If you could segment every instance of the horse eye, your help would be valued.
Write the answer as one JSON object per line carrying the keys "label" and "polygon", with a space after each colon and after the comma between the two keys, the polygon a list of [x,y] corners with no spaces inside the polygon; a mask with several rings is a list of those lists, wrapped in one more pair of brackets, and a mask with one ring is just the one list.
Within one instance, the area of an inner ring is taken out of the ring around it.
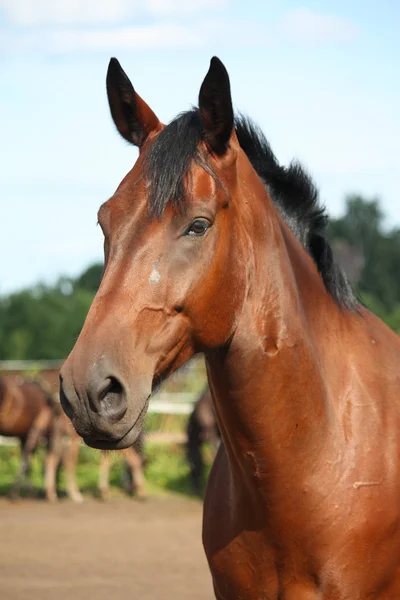
{"label": "horse eye", "polygon": [[194,236],[195,236],[199,237],[204,235],[209,228],[210,227],[210,223],[204,219],[195,219],[191,224],[187,230],[185,235]]}

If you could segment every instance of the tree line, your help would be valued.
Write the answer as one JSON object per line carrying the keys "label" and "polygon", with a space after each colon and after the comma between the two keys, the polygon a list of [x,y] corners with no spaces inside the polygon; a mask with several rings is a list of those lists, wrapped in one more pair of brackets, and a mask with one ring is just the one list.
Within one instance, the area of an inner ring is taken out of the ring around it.
{"label": "tree line", "polygon": [[[21,359],[61,359],[69,353],[78,335],[102,277],[103,265],[99,263],[91,266],[76,278],[61,277],[54,285],[39,284],[0,298],[0,360]],[[385,217],[378,199],[367,199],[357,195],[347,196],[345,214],[337,219],[331,219],[328,230],[336,258],[346,271],[361,301],[398,333],[400,333],[400,228],[385,228]]]}

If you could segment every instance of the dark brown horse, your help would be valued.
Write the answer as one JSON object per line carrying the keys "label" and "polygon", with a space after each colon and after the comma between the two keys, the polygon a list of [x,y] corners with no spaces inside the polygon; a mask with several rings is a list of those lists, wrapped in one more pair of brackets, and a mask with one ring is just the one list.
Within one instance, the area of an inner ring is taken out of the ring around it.
{"label": "dark brown horse", "polygon": [[0,380],[0,435],[18,437],[21,445],[21,465],[10,494],[13,499],[19,497],[22,484],[29,473],[32,456],[43,439],[46,443],[45,463],[44,467],[46,498],[53,502],[56,498],[56,473],[58,465],[62,462],[66,473],[67,485],[67,493],[72,500],[78,502],[82,500],[76,481],[76,466],[81,439],[74,430],[50,392],[37,381],[25,381],[17,382],[3,376]]}
{"label": "dark brown horse", "polygon": [[[46,408],[51,401],[49,393],[45,390],[36,382],[24,381],[18,383],[10,378],[4,377],[0,377],[0,435],[8,437],[15,437],[19,438],[21,447],[21,468],[15,481],[11,491],[11,496],[16,498],[19,494],[22,482],[30,470],[30,460],[32,452],[36,449],[39,439],[32,443],[27,444],[29,435],[35,422],[42,410]],[[44,435],[48,435],[48,429],[45,429]]]}
{"label": "dark brown horse", "polygon": [[245,118],[234,118],[228,74],[220,61],[214,58],[199,92],[199,106],[164,126],[133,88],[117,60],[111,59],[106,82],[112,117],[123,138],[140,147],[139,158],[111,198],[100,208],[98,219],[105,236],[105,274],[82,331],[61,372],[62,406],[88,445],[103,448],[123,448],[132,444],[141,429],[153,386],[201,351],[205,354],[210,385],[223,440],[209,478],[204,507],[203,540],[218,600],[379,600],[400,599],[400,339],[375,316],[359,305],[335,262],[326,235],[326,218],[313,183],[299,165],[280,166],[261,132]]}
{"label": "dark brown horse", "polygon": [[187,436],[186,453],[190,468],[190,474],[192,489],[196,495],[201,495],[203,490],[203,478],[205,466],[202,451],[205,443],[210,444],[215,459],[220,440],[220,435],[212,400],[211,392],[208,385],[195,404],[192,412],[189,417],[186,430]]}
{"label": "dark brown horse", "polygon": [[33,423],[43,406],[47,404],[49,400],[49,395],[38,383],[25,381],[18,383],[10,378],[0,376],[0,435],[19,438],[23,444]]}

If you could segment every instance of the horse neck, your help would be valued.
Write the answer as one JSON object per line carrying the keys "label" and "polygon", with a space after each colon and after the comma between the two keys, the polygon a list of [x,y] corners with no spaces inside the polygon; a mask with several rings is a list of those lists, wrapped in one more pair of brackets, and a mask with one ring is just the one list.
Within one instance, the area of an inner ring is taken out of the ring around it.
{"label": "horse neck", "polygon": [[[322,343],[326,343],[326,338],[321,337],[321,327],[333,328],[335,319],[340,318],[340,311],[326,291],[323,283],[312,261],[277,214],[272,231],[264,237],[264,244],[254,252],[261,257],[252,274],[253,284],[237,327],[228,349],[206,355],[208,373],[219,423],[231,465],[241,477],[244,471],[252,477],[258,472],[261,478],[264,468],[271,478],[274,473],[290,479],[294,455],[296,468],[301,468],[301,460],[309,468],[313,453],[317,456],[327,438],[329,413],[321,370]],[[325,314],[329,314],[329,322],[325,323]]]}

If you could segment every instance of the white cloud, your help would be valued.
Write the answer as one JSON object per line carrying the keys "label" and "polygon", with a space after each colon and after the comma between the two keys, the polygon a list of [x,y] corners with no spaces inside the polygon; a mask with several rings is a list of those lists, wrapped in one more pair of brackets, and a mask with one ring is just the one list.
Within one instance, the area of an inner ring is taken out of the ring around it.
{"label": "white cloud", "polygon": [[131,27],[121,27],[113,29],[93,30],[65,29],[67,30],[40,32],[32,32],[21,34],[0,34],[0,50],[21,52],[42,51],[60,53],[66,53],[80,51],[113,51],[135,49],[163,49],[185,47],[193,47],[203,44],[203,39],[199,32],[185,26],[176,24],[156,24],[147,26]]}
{"label": "white cloud", "polygon": [[271,42],[262,27],[253,22],[241,22],[217,19],[197,19],[189,22],[160,21],[147,25],[119,25],[90,28],[67,27],[23,30],[18,32],[0,31],[0,51],[7,54],[38,52],[67,54],[74,52],[112,52],[137,49],[144,50],[163,50],[180,48],[213,47],[216,52],[223,46],[224,50],[231,45],[244,47],[264,45]]}
{"label": "white cloud", "polygon": [[33,26],[45,24],[75,24],[82,23],[115,22],[123,20],[136,12],[142,3],[129,0],[60,0],[0,0],[0,6],[11,23],[18,26]]}
{"label": "white cloud", "polygon": [[309,43],[332,42],[349,42],[354,40],[357,36],[358,32],[354,24],[350,21],[346,19],[332,15],[327,14],[317,13],[305,8],[288,12],[282,22],[282,28],[284,33],[293,40]]}
{"label": "white cloud", "polygon": [[41,25],[68,25],[106,23],[115,23],[128,20],[139,15],[150,14],[156,16],[182,15],[205,11],[211,11],[227,5],[227,0],[0,0],[0,6],[7,20],[15,26],[29,27]]}
{"label": "white cloud", "polygon": [[0,0],[0,6],[6,21],[15,26],[0,28],[0,52],[42,52],[67,53],[81,51],[112,51],[136,49],[165,49],[213,46],[217,50],[235,43],[244,46],[263,46],[281,42],[283,37],[307,43],[318,43],[351,41],[357,34],[355,26],[345,19],[327,14],[317,13],[307,9],[300,9],[286,13],[283,18],[273,25],[253,19],[248,20],[227,18],[215,12],[222,8],[226,12],[230,0]]}
{"label": "white cloud", "polygon": [[197,12],[213,10],[227,7],[228,3],[228,0],[147,0],[146,3],[149,11],[156,15],[162,16],[174,14],[174,15],[189,14]]}

